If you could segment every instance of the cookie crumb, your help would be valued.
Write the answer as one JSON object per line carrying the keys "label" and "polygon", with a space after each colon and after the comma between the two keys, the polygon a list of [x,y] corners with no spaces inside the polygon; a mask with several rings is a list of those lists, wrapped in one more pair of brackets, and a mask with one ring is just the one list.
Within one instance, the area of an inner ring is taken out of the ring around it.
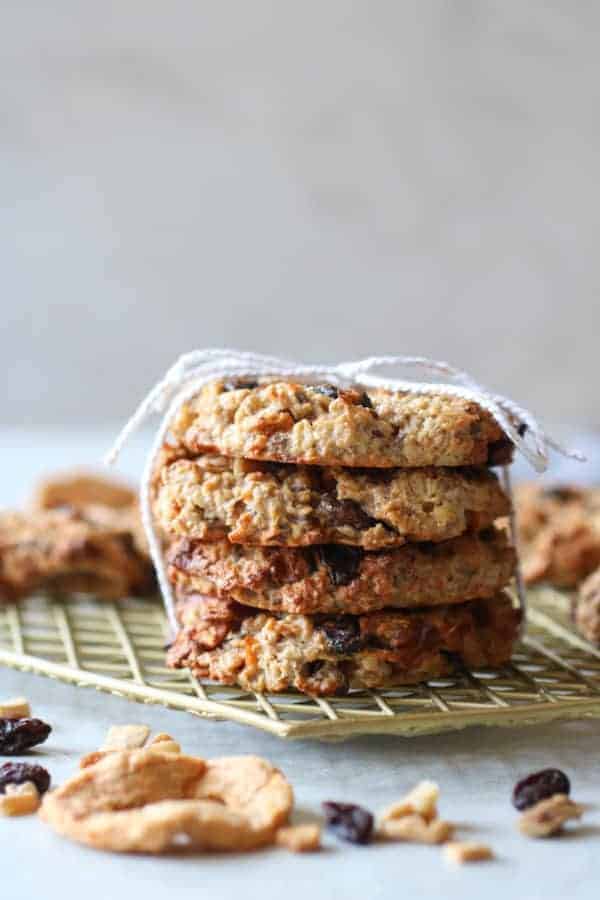
{"label": "cookie crumb", "polygon": [[31,710],[29,702],[24,698],[20,697],[18,698],[13,698],[0,702],[0,718],[15,719],[31,717]]}
{"label": "cookie crumb", "polygon": [[8,784],[5,789],[5,793],[0,796],[0,815],[9,816],[14,816],[27,815],[36,812],[40,804],[40,795],[36,786],[33,782],[28,781],[21,784]]}
{"label": "cookie crumb", "polygon": [[275,837],[275,842],[277,846],[283,847],[295,853],[312,852],[319,850],[321,847],[321,827],[315,824],[307,824],[303,825],[283,827],[278,830]]}
{"label": "cookie crumb", "polygon": [[575,803],[565,794],[556,794],[550,798],[543,800],[526,810],[518,820],[518,826],[521,833],[527,836],[536,838],[552,836],[560,832],[565,822],[571,819],[580,819],[583,812],[583,807]]}
{"label": "cookie crumb", "polygon": [[471,862],[487,861],[493,859],[493,851],[488,845],[472,842],[450,842],[445,845],[444,850],[444,855],[449,861],[460,864]]}

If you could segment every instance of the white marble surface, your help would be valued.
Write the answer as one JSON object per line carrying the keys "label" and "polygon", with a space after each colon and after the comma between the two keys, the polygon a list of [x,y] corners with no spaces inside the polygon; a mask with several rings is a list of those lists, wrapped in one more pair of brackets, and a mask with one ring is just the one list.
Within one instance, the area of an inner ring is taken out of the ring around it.
{"label": "white marble surface", "polygon": [[208,0],[107,0],[98,4],[66,0],[10,0],[2,5],[0,36],[0,260],[2,308],[0,403],[4,422],[105,422],[124,415],[180,351],[199,346],[236,346],[310,360],[331,360],[382,352],[421,353],[455,363],[548,418],[597,423],[597,338],[600,326],[598,233],[600,224],[599,4],[563,1],[481,0],[474,2],[367,0],[212,2]]}
{"label": "white marble surface", "polygon": [[[56,784],[73,772],[81,755],[98,746],[109,724],[139,721],[172,734],[186,749],[206,756],[246,752],[262,754],[283,768],[295,786],[299,819],[317,814],[322,799],[360,802],[374,810],[397,797],[421,778],[432,778],[442,786],[441,812],[459,824],[459,836],[491,843],[498,857],[493,863],[457,869],[444,862],[439,849],[409,845],[354,847],[326,838],[326,849],[317,856],[297,857],[275,849],[248,856],[150,859],[107,855],[63,841],[35,819],[0,820],[0,863],[2,894],[11,900],[99,900],[142,895],[147,900],[204,896],[222,900],[241,895],[269,900],[319,898],[385,898],[442,897],[459,900],[504,900],[508,897],[541,900],[569,897],[596,900],[600,815],[597,751],[600,740],[600,722],[589,721],[520,729],[472,729],[455,734],[408,739],[375,737],[330,744],[313,742],[287,743],[251,729],[228,723],[205,722],[182,713],[130,703],[126,700],[7,669],[0,669],[0,696],[27,695],[35,711],[55,727],[50,739],[34,756],[49,768]],[[559,766],[572,777],[574,798],[592,804],[581,828],[558,841],[527,841],[517,833],[509,795],[517,777],[544,766]],[[108,441],[109,432],[82,433],[2,431],[3,465],[0,475],[0,505],[13,504],[24,498],[34,476],[60,465],[95,461]],[[123,469],[133,475],[138,471],[146,440],[142,437],[123,457]],[[593,449],[591,437],[584,442]]]}

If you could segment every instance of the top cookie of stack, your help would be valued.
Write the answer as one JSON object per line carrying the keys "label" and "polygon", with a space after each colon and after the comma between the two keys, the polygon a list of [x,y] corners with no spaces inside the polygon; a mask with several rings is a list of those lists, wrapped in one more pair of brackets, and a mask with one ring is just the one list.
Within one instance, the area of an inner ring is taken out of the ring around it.
{"label": "top cookie of stack", "polygon": [[[503,533],[492,528],[494,520],[509,513],[509,501],[488,465],[509,461],[512,446],[490,414],[473,402],[457,397],[274,382],[211,383],[181,409],[171,427],[172,441],[165,447],[155,480],[155,512],[168,542],[169,577],[176,590],[183,627],[170,654],[170,661],[216,679],[258,689],[280,690],[292,685],[316,694],[348,687],[401,683],[449,671],[449,653],[472,665],[492,664],[508,658],[518,622],[509,602],[499,594],[491,615],[485,603],[467,603],[495,597],[513,574],[514,554]],[[430,608],[416,616],[415,608],[462,603],[459,622],[442,609],[436,620]],[[262,649],[250,666],[246,660],[249,640]],[[371,633],[376,619],[370,614],[386,608],[376,639]],[[333,625],[320,621],[334,613]]]}
{"label": "top cookie of stack", "polygon": [[261,384],[255,381],[213,383],[203,388],[197,396],[182,408],[173,426],[174,433],[179,443],[192,453],[210,451],[233,457],[298,464],[378,468],[501,464],[510,460],[512,445],[490,414],[475,403],[456,396],[425,395],[384,390],[344,390],[331,385],[310,386],[283,382]]}

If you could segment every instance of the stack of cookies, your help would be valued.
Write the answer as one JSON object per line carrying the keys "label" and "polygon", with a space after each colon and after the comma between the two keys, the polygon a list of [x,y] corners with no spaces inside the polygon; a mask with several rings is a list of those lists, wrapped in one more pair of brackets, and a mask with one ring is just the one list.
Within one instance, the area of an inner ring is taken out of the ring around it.
{"label": "stack of cookies", "polygon": [[459,397],[276,382],[215,382],[203,388],[178,414],[154,476],[154,510],[162,532],[180,629],[169,651],[169,665],[189,668],[195,675],[250,690],[276,692],[294,689],[314,695],[340,694],[352,688],[390,687],[447,675],[457,666],[492,667],[509,660],[518,629],[519,612],[503,589],[514,574],[515,556],[504,531],[493,523],[510,511],[510,502],[490,466],[510,460],[511,445],[492,417],[475,403]]}

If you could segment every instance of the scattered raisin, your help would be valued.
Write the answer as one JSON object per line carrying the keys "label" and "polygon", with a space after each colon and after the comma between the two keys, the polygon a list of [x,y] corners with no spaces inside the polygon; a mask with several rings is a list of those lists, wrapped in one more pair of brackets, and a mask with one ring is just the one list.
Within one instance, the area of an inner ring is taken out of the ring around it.
{"label": "scattered raisin", "polygon": [[556,794],[563,794],[568,795],[570,791],[570,783],[568,778],[561,770],[549,768],[531,774],[517,783],[513,791],[512,802],[516,809],[522,811]]}
{"label": "scattered raisin", "polygon": [[349,584],[357,577],[363,555],[362,549],[343,545],[323,545],[316,550],[320,561],[327,567],[329,576],[334,586],[340,586]]}
{"label": "scattered raisin", "polygon": [[325,817],[327,828],[334,832],[338,838],[352,843],[364,845],[369,843],[372,837],[374,820],[372,814],[360,806],[349,804],[328,801],[321,804]]}
{"label": "scattered raisin", "polygon": [[258,387],[258,381],[254,380],[240,380],[238,381],[228,381],[224,382],[222,386],[224,391],[240,390],[243,389],[251,390]]}
{"label": "scattered raisin", "polygon": [[8,784],[17,785],[32,781],[35,785],[40,795],[45,793],[48,789],[50,785],[50,775],[46,769],[39,765],[24,763],[8,762],[0,766],[0,794],[4,793]]}
{"label": "scattered raisin", "polygon": [[316,392],[332,399],[337,399],[339,395],[339,390],[335,386],[328,384],[321,385],[315,385],[312,389]]}
{"label": "scattered raisin", "polygon": [[528,430],[528,426],[526,423],[522,423],[518,426],[517,431],[520,437],[524,437],[526,433]]}
{"label": "scattered raisin", "polygon": [[359,651],[363,645],[358,619],[350,615],[343,615],[333,619],[329,619],[322,622],[319,627],[323,632],[330,647],[335,653],[344,654],[349,654]]}
{"label": "scattered raisin", "polygon": [[36,745],[45,741],[52,730],[50,726],[39,719],[31,718],[10,719],[0,718],[0,755],[6,755],[23,753]]}

